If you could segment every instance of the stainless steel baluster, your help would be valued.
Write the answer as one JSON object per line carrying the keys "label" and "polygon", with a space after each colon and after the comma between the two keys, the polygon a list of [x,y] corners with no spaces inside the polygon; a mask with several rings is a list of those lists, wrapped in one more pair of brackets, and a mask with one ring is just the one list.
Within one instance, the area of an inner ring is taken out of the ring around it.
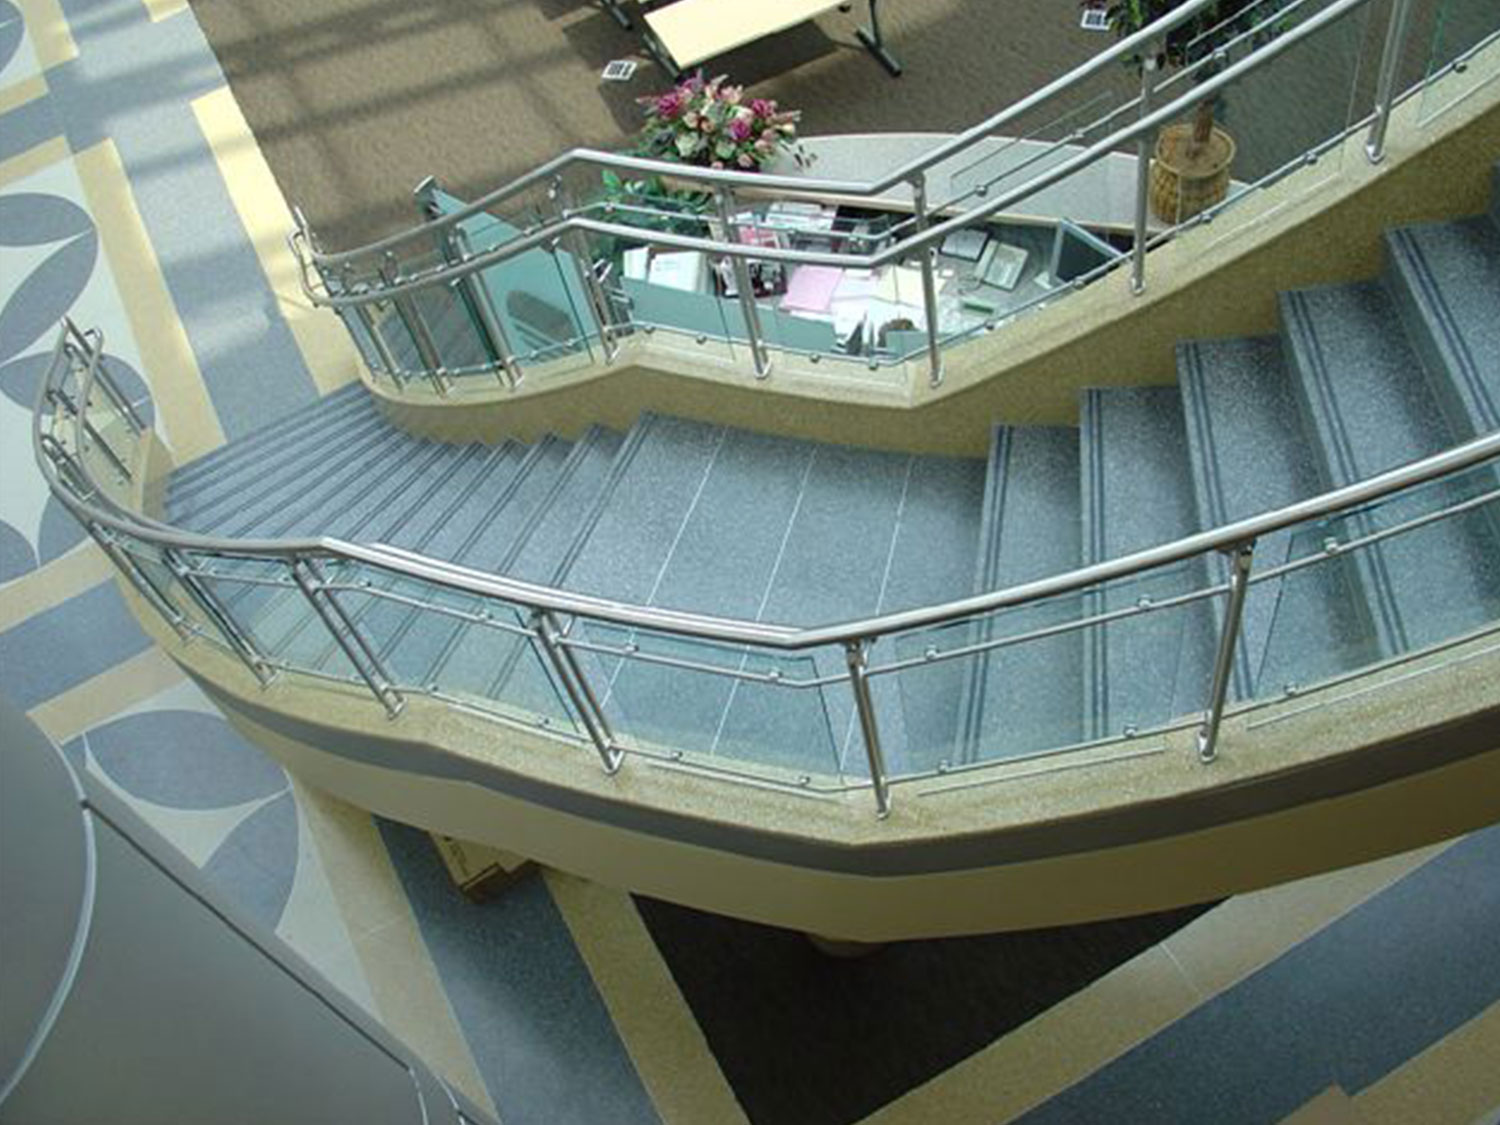
{"label": "stainless steel baluster", "polygon": [[[730,259],[735,276],[739,303],[745,321],[757,379],[765,379],[770,373],[770,357],[764,341],[764,335],[747,262],[744,258],[736,256]],[[732,189],[727,185],[720,185],[717,194],[718,209],[727,240],[732,244],[738,243],[738,229],[733,218],[735,204]]]}
{"label": "stainless steel baluster", "polygon": [[194,632],[184,616],[137,561],[129,550],[120,545],[114,532],[94,522],[88,522],[85,529],[119,570],[123,573],[140,594],[168,623],[182,640],[190,639]]}
{"label": "stainless steel baluster", "polygon": [[[524,373],[485,283],[479,273],[468,273],[459,280],[478,315],[489,348],[498,359],[502,369],[496,374],[508,389],[514,390],[521,384]],[[468,234],[462,228],[452,228],[460,260],[466,262],[474,256]]]}
{"label": "stainless steel baluster", "polygon": [[1395,84],[1401,56],[1405,46],[1411,6],[1410,0],[1395,0],[1391,10],[1378,76],[1373,119],[1365,147],[1367,157],[1372,164],[1383,160],[1390,115],[1395,103]]}
{"label": "stainless steel baluster", "polygon": [[[592,266],[592,258],[581,232],[569,229],[561,236],[564,247],[573,261],[574,267],[595,317],[606,364],[612,363],[619,350],[618,344],[613,335],[614,327],[609,298]],[[566,186],[561,176],[553,178],[548,197],[556,204],[558,219],[567,220],[571,213],[571,203]]]}
{"label": "stainless steel baluster", "polygon": [[1225,551],[1230,563],[1228,598],[1213,675],[1207,712],[1196,738],[1199,759],[1206,764],[1217,758],[1217,739],[1234,663],[1234,655],[1241,627],[1244,606],[1253,559],[1254,542],[1248,542]]}
{"label": "stainless steel baluster", "polygon": [[[426,375],[436,391],[441,395],[447,395],[449,387],[446,368],[424,317],[412,298],[406,295],[396,295],[390,299],[414,343]],[[399,269],[393,252],[387,251],[381,267],[381,276],[387,285],[394,286],[400,283]]]}
{"label": "stainless steel baluster", "polygon": [[315,560],[303,556],[291,560],[290,569],[294,581],[359,675],[385,709],[389,718],[397,718],[404,706],[404,697],[396,687],[376,653],[339,601]]}
{"label": "stainless steel baluster", "polygon": [[547,659],[561,683],[602,760],[606,773],[612,774],[618,771],[625,756],[617,744],[605,714],[574,655],[561,639],[561,631],[551,613],[536,609],[531,616],[535,634]]}
{"label": "stainless steel baluster", "polygon": [[[936,287],[936,247],[926,247],[921,250],[921,263],[924,305],[930,373],[930,386],[937,388],[943,381],[943,360],[938,335],[938,307]],[[913,195],[916,230],[919,235],[928,227],[927,201],[925,173],[918,173],[910,182]]]}
{"label": "stainless steel baluster", "polygon": [[888,816],[891,808],[889,785],[868,676],[868,643],[862,640],[847,643],[846,648],[846,659],[850,674],[850,683],[855,699],[878,816],[882,819]]}
{"label": "stainless steel baluster", "polygon": [[192,600],[225,638],[263,687],[269,684],[275,677],[275,669],[249,633],[241,629],[229,610],[200,578],[195,569],[186,562],[176,549],[166,548],[163,552],[164,561]]}
{"label": "stainless steel baluster", "polygon": [[[1144,292],[1147,248],[1149,237],[1149,204],[1151,163],[1157,130],[1150,130],[1137,139],[1137,172],[1130,289],[1136,296]],[[1155,43],[1148,47],[1141,74],[1139,115],[1142,119],[1149,113],[1151,99],[1154,92],[1156,72],[1163,45]]]}

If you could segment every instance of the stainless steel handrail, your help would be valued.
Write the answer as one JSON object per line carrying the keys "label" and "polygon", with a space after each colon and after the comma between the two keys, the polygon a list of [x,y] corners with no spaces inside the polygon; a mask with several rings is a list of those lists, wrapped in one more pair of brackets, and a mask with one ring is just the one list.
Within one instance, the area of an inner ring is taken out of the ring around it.
{"label": "stainless steel handrail", "polygon": [[[984,220],[1049,187],[1144,136],[1277,57],[1350,12],[1370,4],[1374,0],[1336,0],[1325,9],[1174,99],[1019,185],[978,206],[939,220],[874,254],[847,254],[748,245],[662,231],[645,231],[640,228],[570,214],[456,265],[445,265],[380,288],[348,294],[318,293],[306,273],[311,262],[300,250],[307,232],[294,232],[291,242],[299,262],[302,290],[312,303],[340,308],[387,300],[463,277],[555,241],[566,232],[580,230],[595,234],[625,237],[672,249],[697,250],[723,257],[865,269],[876,268],[939,244],[955,231]],[[472,206],[447,217],[475,213]]]}
{"label": "stainless steel handrail", "polygon": [[350,250],[322,253],[314,250],[316,265],[331,268],[367,255],[380,255],[408,241],[430,236],[433,228],[463,221],[530,187],[543,184],[577,164],[650,175],[664,175],[709,186],[721,185],[862,197],[873,197],[912,179],[943,160],[958,153],[1046,101],[1117,62],[1130,57],[1219,0],[1190,0],[1153,24],[1125,38],[1017,102],[939,144],[879,179],[868,181],[821,180],[816,178],[708,169],[583,147],[574,148],[492,191],[457,212]]}
{"label": "stainless steel handrail", "polygon": [[938,626],[1099,585],[1217,551],[1226,551],[1284,528],[1359,507],[1500,457],[1500,432],[1485,435],[1426,458],[1287,506],[1167,543],[1049,577],[937,605],[810,628],[777,625],[624,603],[490,574],[388,545],[351,543],[334,538],[271,540],[222,538],[183,531],[131,513],[97,507],[67,492],[42,448],[40,420],[47,379],[38,393],[34,423],[35,454],[50,488],[81,519],[170,548],[231,557],[265,556],[288,559],[310,554],[360,562],[447,588],[517,603],[527,608],[587,617],[605,622],[732,644],[751,644],[785,651],[839,645]]}

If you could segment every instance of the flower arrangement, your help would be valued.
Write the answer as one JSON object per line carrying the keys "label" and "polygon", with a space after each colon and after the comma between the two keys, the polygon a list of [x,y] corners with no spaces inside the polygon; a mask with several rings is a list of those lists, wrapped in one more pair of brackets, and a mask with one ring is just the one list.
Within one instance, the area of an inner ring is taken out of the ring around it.
{"label": "flower arrangement", "polygon": [[744,87],[728,85],[724,75],[705,81],[701,71],[666,93],[637,99],[647,113],[639,151],[641,155],[717,169],[758,170],[780,152],[790,153],[801,166],[808,162],[796,137],[796,123],[800,118],[799,111],[781,111],[774,100],[744,97]]}

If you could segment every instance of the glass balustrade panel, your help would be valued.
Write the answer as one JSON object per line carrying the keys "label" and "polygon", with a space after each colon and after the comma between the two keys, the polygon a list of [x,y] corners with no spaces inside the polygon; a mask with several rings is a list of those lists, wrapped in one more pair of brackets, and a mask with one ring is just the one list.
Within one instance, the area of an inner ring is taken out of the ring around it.
{"label": "glass balustrade panel", "polygon": [[574,621],[566,640],[617,738],[632,752],[684,762],[707,771],[757,778],[782,785],[820,788],[839,785],[848,774],[858,781],[865,773],[853,720],[852,697],[839,679],[847,673],[840,651],[786,653],[670,635],[580,619]]}
{"label": "glass balustrade panel", "polygon": [[[1440,0],[1430,22],[1418,120],[1425,124],[1493,82],[1500,73],[1500,14],[1491,0]],[[1416,35],[1421,36],[1422,26],[1417,22]]]}
{"label": "glass balustrade panel", "polygon": [[[1148,193],[1150,227],[1154,234],[1213,219],[1212,233],[1199,236],[1215,244],[1257,227],[1278,211],[1335,181],[1349,147],[1343,139],[1372,106],[1384,29],[1373,25],[1367,4],[1323,26],[1217,92],[1195,99],[1181,116],[1159,129],[1153,150]],[[1201,84],[1306,23],[1328,5],[1317,0],[1263,0],[1242,15],[1204,33],[1162,80],[1153,104],[1191,97]]]}
{"label": "glass balustrade panel", "polygon": [[1294,693],[1316,683],[1493,626],[1500,617],[1500,470],[1492,463],[1402,493],[1368,507],[1316,521],[1264,538],[1257,546],[1255,569],[1259,577],[1247,598],[1237,686],[1259,700]]}

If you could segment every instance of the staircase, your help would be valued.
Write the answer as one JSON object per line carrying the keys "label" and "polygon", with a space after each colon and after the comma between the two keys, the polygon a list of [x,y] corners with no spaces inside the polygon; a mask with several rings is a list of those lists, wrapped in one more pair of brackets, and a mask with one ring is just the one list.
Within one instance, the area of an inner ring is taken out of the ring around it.
{"label": "staircase", "polygon": [[[1077,428],[995,426],[987,461],[904,454],[798,441],[663,415],[645,414],[624,435],[597,427],[575,440],[455,447],[422,440],[390,427],[358,386],[180,469],[171,477],[166,514],[174,525],[219,536],[321,536],[385,543],[483,570],[627,603],[805,627],[944,602],[1112,558],[1319,494],[1500,428],[1500,167],[1496,202],[1486,215],[1389,231],[1386,272],[1377,280],[1283,293],[1279,336],[1182,343],[1178,386],[1088,390]],[[872,666],[1051,627],[1104,612],[1111,622],[874,679],[874,702],[890,773],[900,776],[956,763],[1004,758],[1147,729],[1203,708],[1224,599],[1176,600],[1223,578],[1224,559],[1198,559],[1076,594],[873,646]],[[1253,585],[1246,604],[1231,693],[1241,698],[1274,694],[1462,633],[1500,617],[1500,523],[1491,504],[1342,555],[1334,547],[1496,485],[1492,467],[1359,512],[1269,536],[1255,546],[1256,573],[1318,554],[1325,562]],[[863,774],[861,739],[848,687],[816,683],[845,669],[841,648],[771,657],[730,646],[583,623],[574,638],[615,732],[625,741],[813,775]],[[528,643],[475,617],[516,621],[519,609],[453,594],[441,614],[420,611],[397,581],[350,575],[340,596],[397,681],[564,729],[575,722]],[[226,580],[265,572],[227,560],[221,593],[274,659],[339,678],[354,671],[284,578],[250,586]]]}

